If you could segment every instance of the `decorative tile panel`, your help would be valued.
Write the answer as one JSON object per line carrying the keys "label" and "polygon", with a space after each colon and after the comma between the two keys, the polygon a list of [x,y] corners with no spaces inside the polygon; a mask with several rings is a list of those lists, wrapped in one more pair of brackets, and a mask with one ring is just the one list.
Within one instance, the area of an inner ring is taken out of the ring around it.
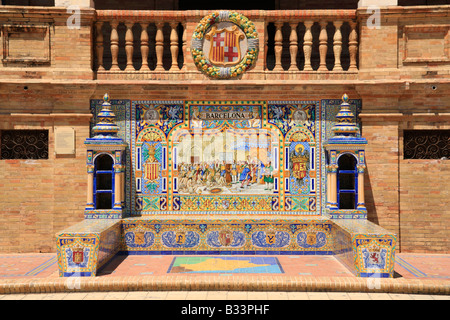
{"label": "decorative tile panel", "polygon": [[[130,217],[157,213],[162,211],[168,214],[212,212],[219,214],[233,212],[237,214],[267,212],[300,215],[321,215],[325,212],[326,194],[325,160],[322,144],[330,135],[341,100],[301,101],[209,101],[111,100],[112,109],[116,115],[117,123],[120,129],[118,136],[128,143],[126,154],[125,213]],[[91,100],[91,110],[95,117],[101,107],[102,100]],[[362,106],[359,100],[354,100],[349,102],[356,115]]]}

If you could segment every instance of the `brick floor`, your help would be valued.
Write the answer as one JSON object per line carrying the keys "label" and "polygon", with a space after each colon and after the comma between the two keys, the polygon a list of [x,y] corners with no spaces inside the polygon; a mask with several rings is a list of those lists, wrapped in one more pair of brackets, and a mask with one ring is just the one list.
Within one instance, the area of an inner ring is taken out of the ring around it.
{"label": "brick floor", "polygon": [[[198,292],[145,292],[130,292],[125,295],[112,295],[107,292],[75,293],[13,294],[0,295],[0,300],[168,300],[173,301],[175,297],[186,297],[180,300],[208,300],[203,297],[209,296],[215,298],[219,293],[206,291]],[[450,300],[450,296],[446,295],[405,294],[373,293],[324,292],[285,292],[282,300]],[[219,299],[207,299],[211,300],[262,300],[267,302],[269,300],[277,300],[271,298],[272,292],[263,293],[251,292],[239,292],[235,294],[224,294],[222,292]]]}
{"label": "brick floor", "polygon": [[[371,279],[357,278],[332,256],[270,256],[277,258],[284,273],[273,273],[270,268],[262,273],[236,273],[220,270],[214,273],[167,273],[175,256],[117,256],[94,278],[59,278],[55,254],[9,254],[0,256],[0,295],[23,294],[20,299],[45,298],[42,294],[56,294],[54,299],[118,299],[152,299],[156,300],[173,299],[201,299],[205,300],[244,299],[261,299],[278,300],[322,298],[323,291],[330,292],[326,299],[367,299],[367,293],[373,294],[372,299],[395,299],[400,294],[410,294],[417,299],[425,295],[450,295],[450,255],[397,254],[396,277],[392,279]],[[248,269],[254,272],[263,269]],[[80,291],[87,293],[84,297]]]}

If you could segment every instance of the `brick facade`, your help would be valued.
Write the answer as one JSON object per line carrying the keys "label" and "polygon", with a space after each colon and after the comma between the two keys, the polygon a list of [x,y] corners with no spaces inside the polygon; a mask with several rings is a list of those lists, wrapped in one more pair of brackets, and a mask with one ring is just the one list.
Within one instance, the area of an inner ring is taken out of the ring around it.
{"label": "brick facade", "polygon": [[[190,53],[190,37],[199,20],[189,21],[186,26],[187,40],[183,71],[153,73],[140,80],[138,72],[106,74],[101,80],[93,69],[95,52],[93,29],[96,14],[94,9],[83,9],[80,29],[67,29],[66,23],[71,14],[57,8],[29,8],[24,14],[0,7],[0,23],[6,25],[10,19],[24,23],[50,24],[50,63],[34,65],[28,61],[0,64],[0,130],[41,128],[49,130],[49,160],[0,160],[0,253],[29,252],[53,252],[55,248],[55,233],[83,219],[83,211],[86,200],[86,154],[84,141],[89,135],[90,99],[100,99],[106,91],[113,99],[154,100],[243,100],[306,100],[339,99],[345,91],[351,99],[362,99],[362,134],[368,141],[366,160],[365,192],[369,220],[397,234],[399,240],[397,248],[402,252],[449,253],[449,180],[450,162],[446,160],[403,160],[403,129],[449,129],[450,111],[450,64],[445,57],[438,61],[405,61],[407,26],[416,27],[411,32],[421,34],[415,40],[430,31],[429,25],[438,25],[443,31],[433,32],[439,44],[445,44],[442,54],[448,54],[448,14],[450,7],[420,7],[416,10],[397,7],[382,10],[382,30],[369,29],[364,22],[369,18],[364,9],[355,12],[359,23],[359,69],[357,73],[268,72],[264,64],[264,41],[260,40],[261,51],[257,66],[240,80],[221,81],[208,79],[197,71]],[[66,126],[75,128],[76,152],[75,156],[55,156],[54,151],[54,129],[59,126]],[[264,19],[256,20],[258,32],[264,34]],[[410,48],[420,48],[415,41]],[[249,12],[248,17],[257,15]]]}

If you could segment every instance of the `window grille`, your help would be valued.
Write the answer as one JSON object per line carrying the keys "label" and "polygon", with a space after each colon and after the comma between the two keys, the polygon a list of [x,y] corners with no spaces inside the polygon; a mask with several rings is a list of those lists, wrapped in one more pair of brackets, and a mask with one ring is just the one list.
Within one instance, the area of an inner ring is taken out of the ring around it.
{"label": "window grille", "polygon": [[404,130],[404,159],[436,159],[449,158],[450,134],[450,130]]}
{"label": "window grille", "polygon": [[48,159],[48,130],[0,130],[1,151],[0,158],[3,159]]}

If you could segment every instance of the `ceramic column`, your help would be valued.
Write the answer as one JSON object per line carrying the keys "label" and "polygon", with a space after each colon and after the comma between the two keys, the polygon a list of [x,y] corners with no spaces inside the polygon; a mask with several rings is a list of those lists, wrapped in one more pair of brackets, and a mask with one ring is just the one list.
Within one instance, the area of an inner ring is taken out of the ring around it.
{"label": "ceramic column", "polygon": [[94,194],[93,186],[94,178],[93,166],[88,166],[88,170],[87,189],[87,202],[86,209],[89,210],[93,210],[94,208],[93,194]]}
{"label": "ceramic column", "polygon": [[121,187],[122,183],[121,182],[121,172],[120,165],[116,165],[114,169],[115,179],[115,187],[114,192],[115,196],[114,203],[114,209],[121,209],[122,205],[121,194],[122,194]]}
{"label": "ceramic column", "polygon": [[327,198],[326,206],[327,208],[330,207],[331,203],[331,175],[330,168],[327,164],[326,168],[327,170],[327,188],[326,192]]}
{"label": "ceramic column", "polygon": [[365,166],[363,165],[358,165],[358,194],[357,205],[357,209],[365,209],[365,203],[364,184],[364,172]]}
{"label": "ceramic column", "polygon": [[123,170],[121,173],[121,199],[122,207],[124,207],[125,201],[125,173]]}
{"label": "ceramic column", "polygon": [[337,165],[333,165],[329,167],[331,168],[330,175],[330,201],[330,208],[334,209],[338,209],[337,196]]}

